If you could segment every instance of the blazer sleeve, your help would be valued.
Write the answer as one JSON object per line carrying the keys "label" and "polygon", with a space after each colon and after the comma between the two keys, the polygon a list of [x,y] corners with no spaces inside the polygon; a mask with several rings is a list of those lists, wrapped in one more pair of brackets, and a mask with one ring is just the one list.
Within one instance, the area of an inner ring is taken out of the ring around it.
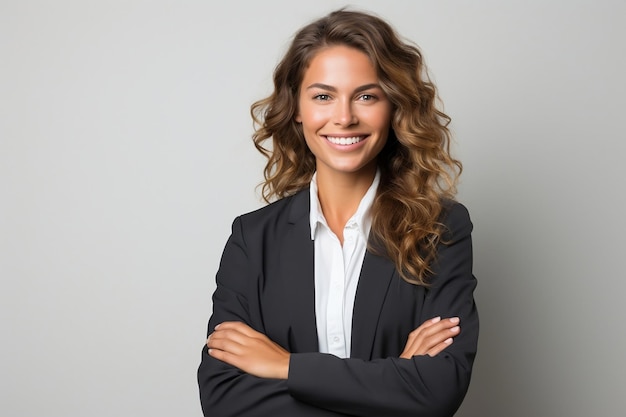
{"label": "blazer sleeve", "polygon": [[[225,417],[230,416],[263,417],[272,416],[335,417],[343,414],[326,410],[297,400],[289,393],[286,380],[264,379],[249,375],[236,368],[209,356],[206,345],[202,348],[201,361],[197,374],[202,409],[205,416],[214,416]],[[240,321],[258,329],[258,318],[250,316],[246,290],[254,282],[255,272],[250,268],[247,250],[241,227],[241,222],[238,217],[233,223],[231,235],[227,241],[216,277],[217,287],[213,295],[213,313],[209,320],[207,336],[217,324],[226,321]]]}
{"label": "blazer sleeve", "polygon": [[440,244],[434,275],[424,301],[421,315],[422,321],[438,316],[443,317],[460,316],[461,333],[455,337],[454,342],[442,352],[434,357],[426,355],[405,359],[390,357],[367,361],[354,358],[341,359],[331,355],[316,353],[300,353],[291,355],[288,382],[288,389],[293,397],[318,407],[359,416],[407,416],[450,417],[455,413],[467,392],[478,339],[478,316],[473,297],[476,281],[472,273],[471,222],[466,208],[457,203],[450,208],[445,221],[448,231],[444,236],[445,243]]}

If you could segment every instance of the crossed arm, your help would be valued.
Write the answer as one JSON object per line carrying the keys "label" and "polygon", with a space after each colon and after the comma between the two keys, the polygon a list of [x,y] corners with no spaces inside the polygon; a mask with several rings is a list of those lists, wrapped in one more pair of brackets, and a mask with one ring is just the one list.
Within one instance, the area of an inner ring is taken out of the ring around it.
{"label": "crossed arm", "polygon": [[[217,325],[207,340],[208,354],[213,357],[237,368],[248,374],[262,378],[287,379],[289,372],[290,353],[263,334],[254,330],[246,324],[241,322],[225,322]],[[400,358],[409,359],[413,356],[420,355],[434,356],[442,351],[453,342],[453,338],[460,332],[459,317],[443,319],[437,317],[427,321],[408,335],[406,344]]]}

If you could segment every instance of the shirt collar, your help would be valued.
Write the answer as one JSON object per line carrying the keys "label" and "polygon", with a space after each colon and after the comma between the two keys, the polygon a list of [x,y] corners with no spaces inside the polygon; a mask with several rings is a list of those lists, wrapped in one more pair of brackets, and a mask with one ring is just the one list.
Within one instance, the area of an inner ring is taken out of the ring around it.
{"label": "shirt collar", "polygon": [[[377,170],[374,179],[372,183],[363,197],[356,211],[346,224],[346,226],[351,225],[356,225],[364,240],[367,241],[371,226],[371,215],[370,213],[380,180],[380,170]],[[311,239],[314,240],[318,224],[328,227],[327,223],[322,211],[318,196],[318,189],[316,177],[317,173],[314,173],[310,185],[310,217]]]}

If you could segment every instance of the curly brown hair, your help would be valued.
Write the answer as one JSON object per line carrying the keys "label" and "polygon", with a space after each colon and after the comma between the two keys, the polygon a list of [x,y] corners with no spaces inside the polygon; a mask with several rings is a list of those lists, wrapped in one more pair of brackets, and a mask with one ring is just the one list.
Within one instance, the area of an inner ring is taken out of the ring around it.
{"label": "curly brown hair", "polygon": [[[441,222],[445,201],[453,199],[462,164],[450,155],[451,134],[448,128],[451,118],[438,109],[437,89],[428,76],[421,52],[416,45],[401,38],[391,26],[379,17],[369,13],[342,8],[308,24],[296,33],[287,51],[273,72],[274,90],[270,96],[251,105],[251,114],[255,124],[254,145],[268,160],[264,170],[265,180],[262,184],[262,196],[266,202],[293,194],[308,187],[316,168],[314,156],[307,147],[301,127],[295,120],[298,109],[299,90],[306,70],[313,57],[323,48],[340,45],[357,49],[368,56],[376,69],[381,87],[392,104],[392,123],[387,142],[377,159],[381,179],[372,209],[372,236],[377,245],[370,244],[370,250],[386,256],[393,260],[402,278],[408,282],[419,285],[428,285],[428,277],[445,229]],[[271,150],[263,144],[271,137]]]}

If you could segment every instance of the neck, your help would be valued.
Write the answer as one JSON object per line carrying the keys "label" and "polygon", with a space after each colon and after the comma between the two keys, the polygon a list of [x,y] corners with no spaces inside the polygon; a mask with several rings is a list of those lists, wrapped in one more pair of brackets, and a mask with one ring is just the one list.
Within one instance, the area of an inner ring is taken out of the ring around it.
{"label": "neck", "polygon": [[376,173],[376,166],[372,166],[374,168],[366,173],[362,172],[355,174],[340,174],[334,173],[330,176],[328,172],[317,170],[317,176],[318,196],[323,214],[330,228],[340,240],[343,244],[343,230],[348,220],[357,210],[360,202],[372,183]]}

